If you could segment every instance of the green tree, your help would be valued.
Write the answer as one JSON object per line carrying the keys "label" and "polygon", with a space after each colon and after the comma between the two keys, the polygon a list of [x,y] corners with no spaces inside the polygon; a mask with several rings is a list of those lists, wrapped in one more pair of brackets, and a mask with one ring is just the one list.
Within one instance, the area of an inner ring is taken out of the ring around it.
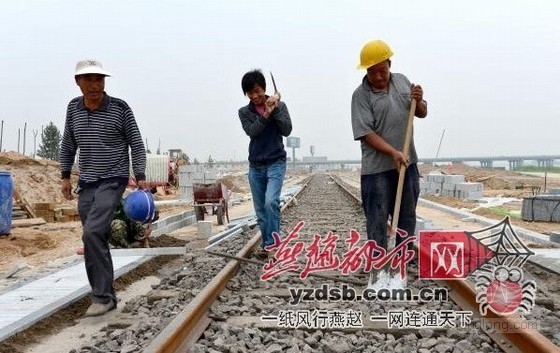
{"label": "green tree", "polygon": [[41,137],[41,143],[37,155],[43,158],[59,161],[60,144],[62,139],[61,134],[59,130],[53,122],[50,122],[43,131]]}

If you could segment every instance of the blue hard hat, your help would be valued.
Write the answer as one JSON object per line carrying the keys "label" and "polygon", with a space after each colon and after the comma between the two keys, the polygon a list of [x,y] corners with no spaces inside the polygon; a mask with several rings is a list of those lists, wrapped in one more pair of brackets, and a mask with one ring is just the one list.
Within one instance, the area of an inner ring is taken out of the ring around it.
{"label": "blue hard hat", "polygon": [[154,200],[152,194],[148,191],[140,190],[136,190],[129,194],[124,200],[123,205],[124,211],[129,219],[136,221],[145,223],[150,222],[153,220],[155,213],[155,205]]}

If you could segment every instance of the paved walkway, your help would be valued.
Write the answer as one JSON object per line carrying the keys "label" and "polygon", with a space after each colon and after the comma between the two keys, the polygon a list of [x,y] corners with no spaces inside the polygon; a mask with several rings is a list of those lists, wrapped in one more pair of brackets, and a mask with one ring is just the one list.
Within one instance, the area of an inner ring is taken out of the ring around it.
{"label": "paved walkway", "polygon": [[[67,268],[39,279],[0,295],[0,341],[18,332],[23,330],[44,318],[87,295],[91,291],[85,271],[85,266],[83,260]],[[113,259],[115,278],[117,278],[157,255],[184,254],[184,248],[153,248],[151,249],[115,249],[111,251]]]}

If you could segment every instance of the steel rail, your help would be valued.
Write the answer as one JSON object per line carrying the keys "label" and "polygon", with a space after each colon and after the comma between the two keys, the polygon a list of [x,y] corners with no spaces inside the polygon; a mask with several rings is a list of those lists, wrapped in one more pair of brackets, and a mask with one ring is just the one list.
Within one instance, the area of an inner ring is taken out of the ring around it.
{"label": "steel rail", "polygon": [[[231,260],[175,318],[160,333],[143,352],[150,353],[177,353],[187,351],[190,345],[192,345],[210,322],[206,316],[207,311],[221,292],[222,292],[230,279],[234,277],[238,270],[242,261],[238,260]],[[261,240],[261,235],[259,231],[235,256],[246,259]],[[306,187],[309,179],[307,179],[303,187],[281,208],[281,212],[295,202],[296,198]]]}
{"label": "steel rail", "polygon": [[[191,344],[196,341],[197,337],[193,337],[193,332],[198,335],[202,333],[209,321],[205,316],[208,309],[225,287],[227,283],[236,273],[242,261],[236,259],[229,262],[191,302],[152,342],[144,351],[152,353],[176,353],[186,351]],[[556,346],[540,333],[532,329],[519,330],[513,333],[500,332],[495,330],[485,330],[481,327],[500,348],[507,352],[530,352],[541,353],[560,352],[560,348]],[[450,296],[462,309],[478,313],[478,304],[476,303],[474,285],[465,280],[450,280],[446,281],[434,281],[440,285],[445,285],[451,289]],[[519,327],[523,321],[518,315],[502,316],[489,311],[486,317],[478,317],[509,325],[506,327]],[[256,234],[235,257],[246,258],[260,241],[260,233]],[[331,179],[354,199],[358,204],[361,200],[331,175]],[[307,181],[305,185],[287,204],[282,207],[283,212],[305,188]]]}
{"label": "steel rail", "polygon": [[[518,329],[513,332],[508,332],[497,330],[485,329],[483,324],[481,328],[500,348],[509,353],[525,352],[538,353],[547,353],[560,352],[560,348],[554,344],[539,332],[530,328]],[[474,315],[481,320],[487,319],[498,324],[497,327],[523,327],[523,320],[519,315],[501,316],[488,309],[486,317],[479,314],[479,307],[476,301],[476,293],[473,283],[467,280],[447,280],[445,281],[433,281],[441,286],[445,286],[451,289],[450,295],[454,302],[464,310],[472,311]],[[348,188],[341,184],[341,179],[331,176],[332,180],[355,200],[359,205],[362,201],[355,195]]]}
{"label": "steel rail", "polygon": [[[202,322],[207,311],[214,301],[223,290],[228,282],[236,273],[241,261],[231,260],[203,289],[171,322],[151,343],[143,352],[166,353],[170,353],[186,351],[188,342],[192,332],[196,330],[199,323]],[[240,257],[247,257],[260,240],[260,234],[256,234],[236,255]]]}
{"label": "steel rail", "polygon": [[[499,315],[488,309],[486,316],[481,316],[478,309],[479,307],[476,301],[476,291],[472,282],[465,280],[448,280],[444,281],[433,281],[439,284],[450,288],[450,295],[454,302],[458,304],[462,309],[471,311],[481,320],[489,320],[493,323],[492,328],[486,329],[484,324],[480,328],[497,344],[506,352],[518,352],[547,353],[560,352],[560,348],[554,344],[539,332],[530,328],[523,328],[523,320],[518,314],[507,316]],[[514,332],[506,332],[510,330]],[[503,327],[508,329],[501,329]]]}

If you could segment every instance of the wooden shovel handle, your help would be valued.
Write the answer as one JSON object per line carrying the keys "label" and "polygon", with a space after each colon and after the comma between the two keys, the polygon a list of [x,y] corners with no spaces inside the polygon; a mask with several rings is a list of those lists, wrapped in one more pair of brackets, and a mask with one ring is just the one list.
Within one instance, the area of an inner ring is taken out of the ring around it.
{"label": "wooden shovel handle", "polygon": [[[406,165],[401,165],[399,169],[399,176],[396,196],[395,203],[394,213],[392,217],[392,224],[391,235],[395,235],[397,230],[400,212],[405,173],[406,173]],[[408,154],[409,154],[411,138],[412,138],[413,122],[417,103],[415,99],[412,99],[408,118],[407,122],[407,126],[404,143],[403,150],[404,157],[408,159]]]}

